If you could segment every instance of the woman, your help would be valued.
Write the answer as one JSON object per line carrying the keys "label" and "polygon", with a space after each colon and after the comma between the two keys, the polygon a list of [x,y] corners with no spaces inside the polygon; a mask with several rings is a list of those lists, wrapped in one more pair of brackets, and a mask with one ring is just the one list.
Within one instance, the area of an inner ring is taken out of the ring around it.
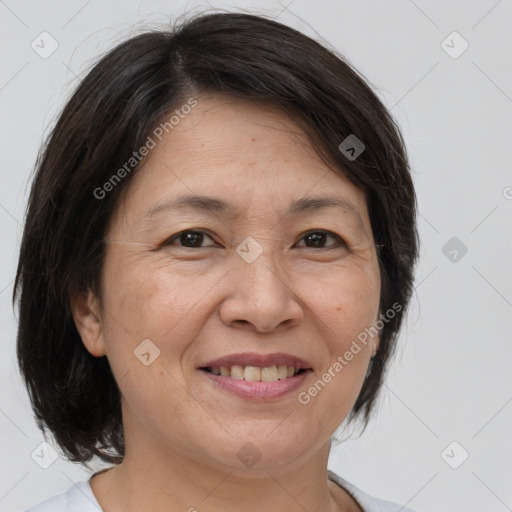
{"label": "woman", "polygon": [[369,423],[412,291],[414,266],[417,258],[416,200],[402,137],[392,118],[364,80],[343,59],[301,33],[269,19],[244,13],[200,15],[168,31],[144,33],[117,46],[96,64],[67,103],[39,159],[29,201],[13,299],[19,299],[18,358],[40,429],[50,431],[68,459],[85,465],[94,456],[112,465],[29,511],[170,511],[264,510],[283,511],[408,511],[404,506],[374,498],[327,469],[331,438],[343,421]]}

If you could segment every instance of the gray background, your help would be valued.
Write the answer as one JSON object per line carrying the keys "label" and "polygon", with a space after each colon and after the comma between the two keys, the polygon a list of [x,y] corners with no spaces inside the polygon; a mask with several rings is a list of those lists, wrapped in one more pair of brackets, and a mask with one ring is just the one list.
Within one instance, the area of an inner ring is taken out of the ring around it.
{"label": "gray background", "polygon": [[[31,171],[39,146],[62,105],[94,59],[117,42],[148,26],[164,25],[170,16],[195,8],[247,9],[267,14],[337,48],[365,75],[401,125],[410,154],[419,201],[422,248],[413,302],[399,350],[381,398],[379,415],[360,438],[354,435],[333,451],[329,467],[372,495],[403,503],[420,512],[512,511],[512,450],[510,434],[512,415],[512,343],[508,324],[512,311],[512,170],[512,71],[512,1],[325,1],[292,0],[227,3],[215,2],[78,0],[55,2],[0,0],[1,73],[0,77],[1,143],[0,242],[0,317],[2,336],[0,403],[1,460],[0,511],[20,511],[37,502],[68,489],[72,482],[87,479],[89,472],[59,458],[45,470],[32,459],[32,453],[51,459],[48,448],[38,448],[43,439],[36,427],[15,363],[16,316],[10,303]],[[56,52],[44,59],[31,48],[32,41],[49,51],[51,40],[40,41],[44,30],[59,43]],[[466,453],[470,456],[456,469]]]}

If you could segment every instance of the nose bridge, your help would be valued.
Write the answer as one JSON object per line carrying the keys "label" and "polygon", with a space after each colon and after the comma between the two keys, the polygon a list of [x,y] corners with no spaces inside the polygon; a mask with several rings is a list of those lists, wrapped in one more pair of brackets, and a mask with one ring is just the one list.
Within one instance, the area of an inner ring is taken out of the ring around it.
{"label": "nose bridge", "polygon": [[[281,264],[280,255],[275,243],[267,240],[263,245],[260,238],[259,241],[247,241],[244,246],[239,246],[239,253],[244,254],[242,250],[248,250],[245,254],[248,258],[240,256],[242,261],[238,261],[236,265],[236,270],[239,274],[241,284],[246,283],[250,291],[252,296],[256,296],[258,292],[272,293],[272,299],[276,299],[275,294],[281,295],[289,292],[286,282],[286,277]],[[260,250],[255,244],[260,245]]]}
{"label": "nose bridge", "polygon": [[237,248],[233,266],[232,278],[234,282],[232,292],[221,308],[223,322],[227,324],[251,324],[253,328],[263,332],[276,330],[282,325],[294,325],[301,322],[302,316],[302,309],[299,304],[281,263],[279,250],[280,244],[275,240],[269,238],[258,239],[248,237]]}

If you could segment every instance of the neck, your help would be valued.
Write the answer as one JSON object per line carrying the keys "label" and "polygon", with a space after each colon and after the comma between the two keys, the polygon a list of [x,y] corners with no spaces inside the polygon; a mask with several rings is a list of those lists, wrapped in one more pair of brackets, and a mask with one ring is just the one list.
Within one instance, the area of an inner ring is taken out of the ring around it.
{"label": "neck", "polygon": [[221,468],[182,456],[175,452],[155,452],[139,444],[127,448],[123,463],[93,478],[90,483],[101,507],[107,512],[129,512],[149,509],[155,512],[185,511],[192,512],[205,512],[223,510],[229,512],[259,512],[264,509],[279,512],[303,512],[307,510],[321,510],[327,512],[360,512],[360,509],[346,492],[327,478],[327,462],[329,451],[328,442],[307,461],[293,466],[258,469]]}

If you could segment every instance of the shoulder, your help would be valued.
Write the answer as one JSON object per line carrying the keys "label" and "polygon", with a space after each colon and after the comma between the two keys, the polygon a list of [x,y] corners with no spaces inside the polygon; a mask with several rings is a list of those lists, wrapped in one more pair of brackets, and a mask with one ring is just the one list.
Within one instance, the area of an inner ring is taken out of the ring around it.
{"label": "shoulder", "polygon": [[328,471],[328,478],[335,482],[347,491],[359,504],[365,512],[415,512],[415,511],[400,504],[373,497],[369,495],[354,485],[329,470]]}
{"label": "shoulder", "polygon": [[102,512],[102,510],[97,502],[95,497],[91,489],[88,481],[83,481],[74,484],[65,492],[47,499],[33,506],[24,512]]}

